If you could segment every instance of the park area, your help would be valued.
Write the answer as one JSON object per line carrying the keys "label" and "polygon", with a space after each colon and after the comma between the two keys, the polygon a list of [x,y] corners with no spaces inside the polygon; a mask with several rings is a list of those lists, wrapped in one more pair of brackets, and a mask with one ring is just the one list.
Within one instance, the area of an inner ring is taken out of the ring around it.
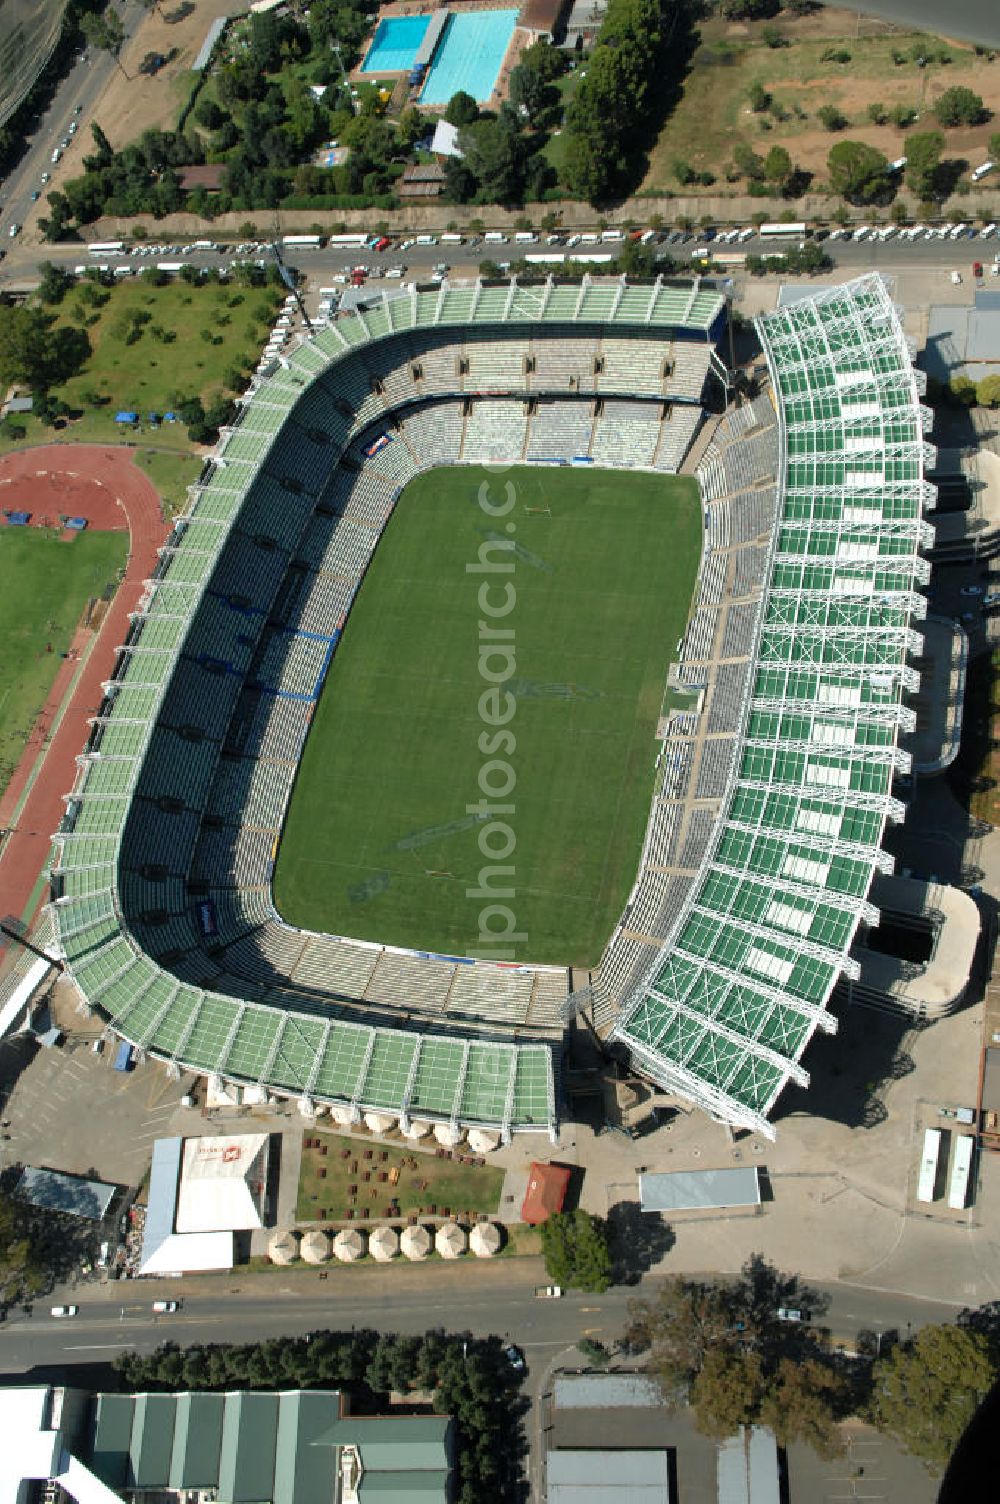
{"label": "park area", "polygon": [[[138,277],[107,287],[87,276],[76,280],[55,309],[56,326],[71,324],[85,329],[93,351],[78,374],[53,387],[53,397],[69,406],[69,416],[57,419],[55,429],[28,415],[0,427],[0,452],[26,443],[47,443],[56,435],[79,443],[145,439],[157,451],[185,451],[191,443],[184,421],[166,422],[163,416],[197,397],[207,411],[228,393],[243,390],[267,338],[283,294],[272,286],[254,288],[229,282],[176,280],[157,287]],[[156,485],[158,467],[175,491],[196,478],[197,460],[178,471],[160,462],[145,465]],[[135,426],[115,422],[120,411],[137,414]]]}
{"label": "park area", "polygon": [[[517,533],[512,575],[470,574],[491,540],[504,538],[476,500],[487,474],[473,467],[429,471],[406,488],[380,542],[326,678],[292,796],[273,880],[276,906],[292,926],[465,956],[477,946],[484,880],[505,891],[519,923],[514,960],[592,966],[600,956],[635,878],[653,785],[657,724],[674,647],[685,628],[701,544],[700,506],[694,478],[563,468],[513,468],[489,482],[496,497],[512,486],[518,500],[503,527]],[[502,624],[512,651],[486,658],[479,584],[488,578],[500,600],[508,577],[516,597]],[[488,789],[514,834],[516,846],[503,857],[484,856],[479,827],[489,816],[476,805]],[[483,695],[498,688],[497,704],[509,723],[500,724]]]}
{"label": "park area", "polygon": [[[33,732],[62,660],[60,655],[69,650],[76,629],[90,603],[110,597],[125,562],[128,543],[126,532],[85,532],[66,541],[58,528],[14,527],[0,523],[0,676],[0,794],[6,787]],[[40,735],[51,731],[51,727],[37,728]]]}
{"label": "park area", "polygon": [[[938,127],[932,107],[941,94],[955,86],[969,87],[989,104],[996,99],[1000,66],[971,47],[831,8],[798,18],[787,12],[765,24],[733,24],[716,17],[703,23],[678,104],[670,113],[651,152],[642,192],[677,192],[685,175],[677,172],[683,163],[694,176],[683,183],[685,192],[715,195],[733,190],[741,175],[732,173],[735,152],[748,146],[764,158],[772,147],[786,148],[806,187],[818,192],[826,189],[828,152],[840,139],[860,139],[881,151],[891,162],[905,153],[905,129],[932,130]],[[967,159],[970,168],[987,159],[987,142],[997,122],[947,130],[944,156]],[[832,130],[820,119],[820,110],[832,110],[843,122]],[[751,92],[757,84],[769,102],[756,110],[751,105]],[[712,181],[698,181],[704,172]]]}
{"label": "park area", "polygon": [[454,1157],[447,1151],[423,1151],[400,1145],[366,1144],[360,1139],[315,1132],[304,1139],[296,1211],[297,1222],[323,1221],[340,1222],[417,1216],[468,1217],[498,1212],[504,1171],[473,1160],[473,1156]]}

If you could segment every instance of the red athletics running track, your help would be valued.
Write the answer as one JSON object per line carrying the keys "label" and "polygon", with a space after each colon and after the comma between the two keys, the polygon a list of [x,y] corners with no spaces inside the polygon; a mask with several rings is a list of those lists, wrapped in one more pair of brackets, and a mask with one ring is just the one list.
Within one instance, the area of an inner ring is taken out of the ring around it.
{"label": "red athletics running track", "polygon": [[[100,707],[103,683],[112,676],[117,648],[125,640],[130,614],[137,608],[144,581],[150,577],[168,529],[161,516],[159,497],[147,476],[134,464],[130,450],[100,446],[57,444],[25,450],[0,458],[0,509],[29,511],[34,523],[46,519],[55,527],[61,514],[86,517],[91,529],[129,531],[130,543],[125,575],[94,641],[90,632],[78,632],[73,645],[80,649],[91,643],[88,657],[12,831],[0,851],[0,915],[24,916],[49,855],[52,837],[65,811],[63,796],[73,788],[77,771],[75,759],[83,751],[89,731],[88,720]],[[0,804],[0,828],[11,826],[12,816],[39,755],[39,747],[69,691],[78,662],[64,659],[36,727]]]}

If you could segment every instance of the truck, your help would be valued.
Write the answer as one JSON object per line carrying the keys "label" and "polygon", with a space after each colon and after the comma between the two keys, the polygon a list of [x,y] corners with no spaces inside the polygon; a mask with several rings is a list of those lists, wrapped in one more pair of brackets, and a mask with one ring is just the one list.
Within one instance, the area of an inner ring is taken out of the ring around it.
{"label": "truck", "polygon": [[116,1053],[113,1067],[116,1071],[127,1072],[133,1067],[133,1047],[129,1042],[124,1040],[119,1043]]}
{"label": "truck", "polygon": [[561,1298],[563,1291],[559,1285],[547,1285],[534,1288],[534,1297],[537,1299],[550,1299]]}

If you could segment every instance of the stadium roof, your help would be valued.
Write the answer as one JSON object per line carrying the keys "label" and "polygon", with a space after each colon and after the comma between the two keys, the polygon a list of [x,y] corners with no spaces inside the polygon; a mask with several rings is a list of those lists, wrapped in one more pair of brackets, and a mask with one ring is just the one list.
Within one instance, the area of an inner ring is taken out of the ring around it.
{"label": "stadium roof", "polygon": [[[714,290],[694,285],[643,284],[587,277],[579,284],[540,282],[450,287],[393,298],[329,326],[274,366],[246,398],[240,424],[226,434],[188,515],[179,521],[165,549],[143,611],[137,614],[102,711],[100,749],[85,753],[58,840],[54,911],[61,949],[76,984],[121,1035],[140,1049],[183,1067],[289,1094],[348,1105],[351,1111],[377,1110],[511,1130],[555,1129],[555,1088],[551,1045],[447,1036],[447,1020],[436,1033],[373,1025],[344,1017],[335,1000],[318,995],[312,1012],[290,1007],[278,984],[237,998],[198,985],[207,968],[176,974],[148,955],[129,928],[129,875],[118,872],[122,836],[145,765],[150,737],[224,544],[257,493],[254,487],[273,446],[309,387],[321,378],[325,403],[355,398],[359,382],[370,392],[366,368],[352,354],[383,338],[412,331],[411,350],[421,334],[452,327],[480,337],[495,329],[527,334],[542,328],[555,339],[569,330],[611,328],[640,336],[675,331],[707,339],[723,315],[724,301]],[[193,798],[199,797],[206,758],[218,756],[218,743],[208,737],[187,746]],[[148,799],[137,803],[143,815],[197,826],[198,807],[175,799],[167,812]],[[234,665],[218,663],[220,671],[234,677]],[[254,520],[243,524],[256,537]]]}
{"label": "stadium roof", "polygon": [[724,1119],[775,1136],[766,1118],[787,1081],[809,1083],[800,1059],[816,1028],[836,1029],[826,1004],[841,973],[859,974],[847,954],[859,923],[878,921],[867,895],[875,870],[892,871],[892,861],[880,848],[886,821],[904,816],[891,791],[894,773],[908,771],[911,757],[897,746],[900,730],[915,723],[902,697],[918,688],[919,676],[906,660],[922,646],[910,622],[927,609],[916,588],[930,577],[920,553],[934,537],[922,514],[935,495],[923,475],[935,452],[924,440],[932,415],[918,400],[925,377],[914,371],[906,338],[882,280],[872,275],[799,301],[757,320],[778,407],[781,449],[778,513],[772,537],[761,627],[742,718],[742,747],[707,862],[654,963],[624,1005],[613,1032],[647,1075]]}

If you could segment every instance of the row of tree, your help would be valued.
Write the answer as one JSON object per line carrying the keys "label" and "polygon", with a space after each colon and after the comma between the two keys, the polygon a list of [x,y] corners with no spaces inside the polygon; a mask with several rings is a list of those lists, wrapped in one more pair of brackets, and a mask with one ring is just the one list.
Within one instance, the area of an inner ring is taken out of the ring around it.
{"label": "row of tree", "polygon": [[414,1337],[365,1330],[317,1331],[303,1337],[275,1339],[248,1345],[198,1345],[183,1349],[169,1342],[148,1356],[126,1351],[113,1361],[125,1387],[134,1390],[205,1390],[351,1387],[359,1409],[382,1410],[389,1391],[433,1390],[435,1411],[454,1416],[458,1435],[456,1504],[482,1504],[482,1500],[514,1497],[513,1487],[518,1468],[520,1405],[518,1398],[520,1377],[498,1336],[478,1340],[467,1334],[448,1334],[439,1330]]}
{"label": "row of tree", "polygon": [[657,1377],[669,1403],[690,1403],[699,1430],[720,1440],[743,1426],[761,1422],[773,1430],[781,1446],[803,1442],[825,1457],[836,1456],[844,1447],[837,1423],[851,1415],[861,1415],[936,1469],[942,1465],[1000,1373],[1000,1306],[963,1313],[956,1325],[925,1326],[909,1341],[877,1340],[869,1333],[868,1352],[855,1358],[831,1351],[822,1329],[811,1322],[784,1322],[777,1315],[779,1309],[803,1309],[814,1321],[826,1311],[826,1298],[754,1255],[734,1281],[668,1278],[651,1299],[632,1302],[625,1340],[635,1351],[649,1351],[648,1369]]}
{"label": "row of tree", "polygon": [[658,125],[676,101],[692,46],[693,0],[610,0],[598,38],[575,96],[566,114],[564,178],[570,191],[596,205],[627,195],[641,179],[650,145],[655,139]]}
{"label": "row of tree", "polygon": [[[894,196],[899,180],[898,174],[891,171],[887,156],[876,148],[862,141],[846,139],[837,143],[829,152],[827,164],[831,190],[855,204],[886,203]],[[933,130],[908,134],[902,143],[905,162],[902,181],[920,200],[932,203],[949,196],[967,165],[963,159],[944,159],[945,135]],[[1000,132],[990,137],[989,154],[994,160],[1000,155]]]}

